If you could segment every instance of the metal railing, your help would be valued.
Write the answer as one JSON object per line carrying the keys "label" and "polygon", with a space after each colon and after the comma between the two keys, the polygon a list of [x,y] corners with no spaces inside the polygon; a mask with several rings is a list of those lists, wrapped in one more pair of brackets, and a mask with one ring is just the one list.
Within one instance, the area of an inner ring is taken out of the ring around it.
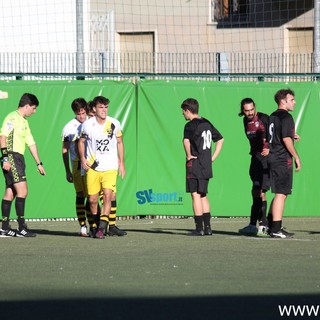
{"label": "metal railing", "polygon": [[130,78],[134,77],[171,78],[200,78],[230,81],[253,80],[276,81],[285,77],[291,80],[302,81],[312,80],[319,75],[313,74],[313,53],[300,54],[235,52],[225,53],[147,53],[143,52],[139,53],[89,52],[83,54],[84,73],[77,73],[77,53],[49,53],[0,53],[0,79],[73,79],[92,78],[96,79],[107,78]]}

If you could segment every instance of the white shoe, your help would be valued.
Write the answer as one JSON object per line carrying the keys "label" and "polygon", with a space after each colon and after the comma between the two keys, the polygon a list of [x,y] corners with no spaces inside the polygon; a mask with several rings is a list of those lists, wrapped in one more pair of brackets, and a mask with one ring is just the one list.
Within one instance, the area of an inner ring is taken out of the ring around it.
{"label": "white shoe", "polygon": [[79,235],[83,237],[87,237],[87,227],[85,226],[81,226]]}
{"label": "white shoe", "polygon": [[239,233],[244,235],[253,236],[257,235],[258,230],[257,227],[249,224],[249,225],[241,229],[239,229]]}
{"label": "white shoe", "polygon": [[262,237],[268,237],[269,235],[269,228],[266,226],[259,226],[258,229],[257,236]]}

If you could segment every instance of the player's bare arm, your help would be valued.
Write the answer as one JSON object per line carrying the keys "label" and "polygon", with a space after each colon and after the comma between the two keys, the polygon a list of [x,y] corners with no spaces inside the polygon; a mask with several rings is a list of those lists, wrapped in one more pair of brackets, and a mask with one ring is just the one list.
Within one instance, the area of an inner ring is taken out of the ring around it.
{"label": "player's bare arm", "polygon": [[63,141],[62,148],[62,153],[63,161],[66,173],[66,178],[69,183],[73,182],[73,178],[72,171],[71,173],[69,162],[70,164],[69,158],[70,142],[68,141]]}
{"label": "player's bare arm", "polygon": [[297,134],[294,135],[294,140],[296,141],[300,141],[300,136]]}
{"label": "player's bare arm", "polygon": [[261,153],[262,156],[268,156],[270,151],[271,150],[267,147],[266,146],[268,145],[265,138],[264,140],[263,138],[263,142],[264,146]]}
{"label": "player's bare arm", "polygon": [[222,149],[224,141],[224,138],[223,138],[219,140],[215,143],[215,149],[212,156],[211,161],[214,162],[220,153]]}
{"label": "player's bare arm", "polygon": [[81,161],[81,165],[84,170],[89,170],[90,166],[90,164],[85,157],[85,138],[81,137],[79,140],[78,145],[79,156]]}
{"label": "player's bare arm", "polygon": [[124,146],[122,136],[117,138],[117,147],[118,151],[119,169],[119,174],[123,180],[124,176],[125,178],[126,172],[124,161]]}
{"label": "player's bare arm", "polygon": [[34,145],[29,146],[30,153],[31,153],[35,161],[36,161],[37,167],[38,170],[41,175],[46,175],[46,173],[44,169],[43,165],[38,154],[38,152],[36,144],[32,144]]}
{"label": "player's bare arm", "polygon": [[187,162],[188,161],[192,159],[196,159],[197,158],[196,156],[192,156],[191,153],[191,149],[190,140],[188,139],[184,139],[183,142],[184,148],[185,150]]}
{"label": "player's bare arm", "polygon": [[287,137],[283,138],[283,141],[288,151],[289,151],[291,155],[295,160],[296,172],[300,171],[301,167],[300,159],[297,152],[295,148],[291,137]]}

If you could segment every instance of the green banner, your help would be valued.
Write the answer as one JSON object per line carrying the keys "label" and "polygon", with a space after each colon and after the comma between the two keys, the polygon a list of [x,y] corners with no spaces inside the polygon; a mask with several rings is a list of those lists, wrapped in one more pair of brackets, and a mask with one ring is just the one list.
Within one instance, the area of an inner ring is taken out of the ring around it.
{"label": "green banner", "polygon": [[[82,97],[89,101],[99,94],[110,98],[109,115],[119,119],[123,127],[126,158],[126,165],[127,175],[123,181],[119,178],[118,211],[127,214],[136,214],[134,197],[122,197],[134,193],[136,189],[135,185],[136,177],[135,173],[136,157],[136,110],[135,87],[132,83],[125,81],[14,81],[6,83],[0,83],[0,90],[9,92],[9,99],[0,101],[0,119],[3,119],[6,114],[13,110],[17,109],[18,101],[24,92],[34,93],[38,98],[40,103],[35,115],[28,119],[32,133],[36,141],[39,153],[47,174],[44,178],[40,175],[30,153],[26,150],[27,179],[28,179],[29,192],[26,204],[26,218],[47,218],[76,217],[75,210],[75,193],[73,185],[67,182],[62,158],[62,146],[61,133],[64,125],[74,117],[71,107],[71,102],[78,97]],[[14,208],[10,216],[15,217]],[[4,192],[4,180],[1,188]]]}
{"label": "green banner", "polygon": [[[180,106],[183,100],[190,97],[198,99],[200,106],[200,114],[208,119],[215,125],[225,138],[224,147],[219,157],[213,165],[214,176],[209,185],[209,196],[212,216],[246,216],[250,215],[251,197],[251,182],[248,174],[250,161],[249,150],[249,143],[244,133],[242,119],[238,116],[241,100],[248,96],[255,100],[258,111],[270,114],[277,107],[273,99],[274,93],[279,89],[289,87],[295,91],[297,104],[293,113],[298,133],[302,140],[295,144],[302,160],[302,170],[294,175],[293,194],[287,198],[285,216],[317,216],[319,193],[315,183],[320,170],[315,162],[318,158],[319,150],[314,137],[316,122],[320,117],[319,102],[319,83],[220,82],[181,80],[168,81],[152,80],[141,80],[136,85],[127,81],[98,81],[94,80],[76,81],[22,81],[0,82],[0,90],[9,92],[9,99],[0,100],[0,119],[16,108],[21,95],[26,92],[34,93],[39,98],[40,104],[36,114],[29,119],[30,126],[38,146],[39,153],[47,173],[45,177],[38,175],[35,162],[26,150],[27,174],[29,189],[26,211],[26,218],[75,218],[75,194],[73,185],[66,181],[61,151],[61,132],[63,127],[74,116],[70,106],[73,99],[82,97],[89,101],[97,95],[103,95],[111,99],[109,115],[119,119],[123,127],[125,150],[125,159],[127,174],[124,180],[118,179],[117,196],[118,216],[151,215],[174,215],[189,216],[193,215],[190,195],[185,192],[185,157],[182,141],[185,122]],[[268,203],[272,202],[272,194],[268,192]],[[4,180],[0,189],[4,193]],[[12,211],[11,218],[16,216]]]}
{"label": "green banner", "polygon": [[[183,130],[185,122],[180,107],[182,100],[191,97],[198,99],[200,106],[200,114],[211,120],[225,138],[224,147],[219,157],[213,165],[214,176],[209,185],[209,197],[211,205],[211,211],[214,216],[249,216],[251,203],[251,181],[249,177],[249,143],[244,133],[242,119],[238,115],[240,108],[240,101],[247,96],[254,99],[258,110],[269,114],[277,108],[273,98],[276,91],[282,88],[289,87],[295,91],[297,104],[293,116],[296,122],[297,132],[301,137],[301,141],[296,143],[296,147],[301,156],[302,166],[301,172],[294,174],[294,184],[293,193],[287,200],[285,215],[292,216],[313,216],[318,215],[318,207],[319,192],[316,186],[314,177],[319,175],[319,167],[314,164],[319,152],[315,145],[314,133],[315,123],[319,118],[319,83],[280,83],[216,82],[200,81],[143,81],[138,84],[138,133],[137,137],[138,151],[138,189],[137,193],[138,211],[145,214],[192,215],[190,195],[185,193],[185,157],[182,144]],[[273,196],[268,192],[269,205]]]}

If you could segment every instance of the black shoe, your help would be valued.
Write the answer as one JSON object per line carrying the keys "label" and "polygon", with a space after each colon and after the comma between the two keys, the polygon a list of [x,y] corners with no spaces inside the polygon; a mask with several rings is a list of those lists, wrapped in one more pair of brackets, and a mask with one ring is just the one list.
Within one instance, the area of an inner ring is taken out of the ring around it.
{"label": "black shoe", "polygon": [[204,236],[205,234],[203,229],[196,229],[194,233],[196,236]]}
{"label": "black shoe", "polygon": [[285,229],[287,228],[281,227],[281,232],[285,234],[290,235],[291,238],[294,234],[295,235],[294,233],[290,232],[289,232]]}
{"label": "black shoe", "polygon": [[127,235],[127,232],[124,231],[120,229],[116,226],[112,226],[108,228],[110,229],[109,230],[107,234],[110,236],[123,236]]}
{"label": "black shoe", "polygon": [[95,238],[97,230],[97,228],[91,227],[90,226],[89,235],[90,238]]}
{"label": "black shoe", "polygon": [[16,237],[36,237],[36,234],[27,229],[27,226],[24,226],[23,229],[18,229],[16,232]]}
{"label": "black shoe", "polygon": [[4,229],[0,229],[0,237],[15,237],[16,235],[16,231],[9,228],[10,229],[2,230]]}
{"label": "black shoe", "polygon": [[207,235],[212,235],[212,230],[210,226],[206,226],[204,229],[204,234]]}
{"label": "black shoe", "polygon": [[292,238],[294,235],[294,233],[287,232],[287,231],[282,228],[281,227],[280,231],[276,232],[271,232],[270,235],[272,238],[281,238],[279,239]]}

